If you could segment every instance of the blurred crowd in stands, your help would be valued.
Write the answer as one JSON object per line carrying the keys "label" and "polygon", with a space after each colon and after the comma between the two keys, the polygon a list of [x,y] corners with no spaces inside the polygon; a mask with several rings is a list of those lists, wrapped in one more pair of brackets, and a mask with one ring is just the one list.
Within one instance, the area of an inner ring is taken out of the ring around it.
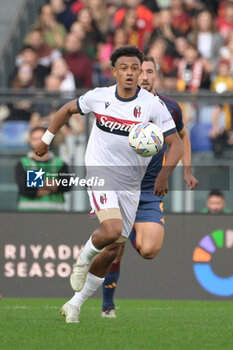
{"label": "blurred crowd in stands", "polygon": [[[164,91],[169,95],[169,91],[188,91],[195,93],[201,89],[210,90],[220,93],[227,91],[233,91],[233,0],[48,0],[47,4],[43,6],[38,19],[30,29],[24,41],[24,45],[16,57],[14,74],[11,87],[24,89],[43,88],[49,91],[71,92],[78,88],[84,88],[89,89],[98,86],[110,85],[115,82],[112,77],[109,56],[114,49],[120,46],[128,44],[138,46],[147,56],[153,56],[159,68],[159,74],[156,89]],[[233,143],[233,138],[231,133],[233,129],[233,106],[217,105],[209,111],[201,111],[197,105],[185,103],[183,107],[185,123],[191,131],[193,119],[195,124],[204,123],[206,127],[196,127],[191,135],[191,141],[196,142],[198,152],[199,143],[195,138],[205,129],[208,136],[214,139],[225,137],[226,142],[230,147]],[[23,101],[8,106],[7,120],[21,120],[30,122],[30,127],[45,126],[59,105],[41,105],[35,106]],[[77,119],[75,126],[77,134],[83,131],[83,121]],[[201,146],[206,150],[211,149],[210,141],[206,140],[207,145]],[[210,116],[204,122],[202,118],[203,113]],[[224,123],[220,121],[223,114]],[[64,133],[71,132],[68,128]]]}

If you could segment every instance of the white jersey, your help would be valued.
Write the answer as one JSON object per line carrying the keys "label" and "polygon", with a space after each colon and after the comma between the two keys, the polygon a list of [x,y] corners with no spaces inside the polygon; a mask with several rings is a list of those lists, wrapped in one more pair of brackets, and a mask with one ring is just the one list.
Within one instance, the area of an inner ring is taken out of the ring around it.
{"label": "white jersey", "polygon": [[174,121],[163,102],[156,96],[143,89],[139,88],[135,96],[128,99],[121,98],[117,93],[116,85],[110,87],[98,88],[89,91],[77,100],[77,104],[81,114],[85,114],[93,112],[96,118],[91,133],[87,147],[85,158],[85,165],[90,168],[92,166],[107,167],[112,172],[116,174],[121,174],[124,166],[124,177],[126,182],[131,184],[135,189],[139,186],[143,176],[152,157],[145,158],[135,154],[129,145],[128,138],[129,132],[134,125],[138,123],[151,121],[157,125],[163,132],[165,137],[170,134],[176,132]]}

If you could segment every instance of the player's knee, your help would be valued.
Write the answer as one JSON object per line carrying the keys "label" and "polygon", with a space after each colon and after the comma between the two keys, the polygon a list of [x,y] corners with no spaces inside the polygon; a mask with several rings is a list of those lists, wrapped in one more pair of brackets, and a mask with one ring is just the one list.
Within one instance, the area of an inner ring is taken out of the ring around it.
{"label": "player's knee", "polygon": [[162,247],[162,243],[159,243],[153,246],[154,247],[148,246],[143,246],[140,248],[139,249],[140,255],[145,259],[153,259],[157,256],[160,251]]}
{"label": "player's knee", "polygon": [[120,256],[120,244],[116,243],[115,243],[110,246],[108,246],[104,249],[104,253],[105,257],[108,261],[113,261]]}
{"label": "player's knee", "polygon": [[113,242],[117,241],[120,236],[122,232],[122,224],[118,223],[120,224],[110,225],[106,228],[105,233],[109,242]]}

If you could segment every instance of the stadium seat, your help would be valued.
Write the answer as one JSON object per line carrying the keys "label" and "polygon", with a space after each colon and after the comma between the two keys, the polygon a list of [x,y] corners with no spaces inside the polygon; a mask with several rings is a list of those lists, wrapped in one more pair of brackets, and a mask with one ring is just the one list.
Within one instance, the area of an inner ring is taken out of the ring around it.
{"label": "stadium seat", "polygon": [[193,152],[202,152],[211,151],[212,149],[212,145],[211,141],[209,137],[209,132],[211,128],[211,124],[207,123],[196,123],[192,128],[190,132],[190,136],[191,146]]}
{"label": "stadium seat", "polygon": [[1,129],[0,134],[0,145],[3,146],[12,147],[25,146],[26,142],[25,141],[25,134],[28,132],[29,128],[29,123],[24,121],[10,121],[8,122],[4,122]]}

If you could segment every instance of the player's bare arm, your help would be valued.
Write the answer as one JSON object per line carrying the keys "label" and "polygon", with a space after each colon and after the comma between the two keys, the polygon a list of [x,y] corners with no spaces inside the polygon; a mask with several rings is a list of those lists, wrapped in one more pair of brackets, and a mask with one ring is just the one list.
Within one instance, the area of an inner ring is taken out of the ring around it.
{"label": "player's bare arm", "polygon": [[168,191],[168,178],[171,173],[178,163],[181,158],[183,154],[183,146],[180,138],[178,134],[179,133],[175,133],[165,137],[165,141],[168,145],[170,148],[164,165],[158,175],[155,182],[154,187],[154,194],[158,196],[165,196],[165,195]]}
{"label": "player's bare arm", "polygon": [[[55,135],[60,128],[65,124],[67,123],[70,118],[73,114],[79,113],[79,111],[77,105],[77,101],[76,99],[67,103],[56,112],[55,115],[48,128],[48,132],[52,134],[50,135]],[[38,144],[35,149],[35,153],[39,156],[41,157],[46,153],[47,153],[49,149],[49,145],[45,143],[45,142],[41,140]]]}
{"label": "player's bare arm", "polygon": [[182,157],[182,161],[184,172],[184,180],[188,186],[190,190],[193,190],[199,183],[199,181],[192,175],[191,164],[191,146],[189,136],[187,131],[185,127],[183,127],[183,128],[179,133],[179,135],[182,141],[183,145],[184,152]]}

